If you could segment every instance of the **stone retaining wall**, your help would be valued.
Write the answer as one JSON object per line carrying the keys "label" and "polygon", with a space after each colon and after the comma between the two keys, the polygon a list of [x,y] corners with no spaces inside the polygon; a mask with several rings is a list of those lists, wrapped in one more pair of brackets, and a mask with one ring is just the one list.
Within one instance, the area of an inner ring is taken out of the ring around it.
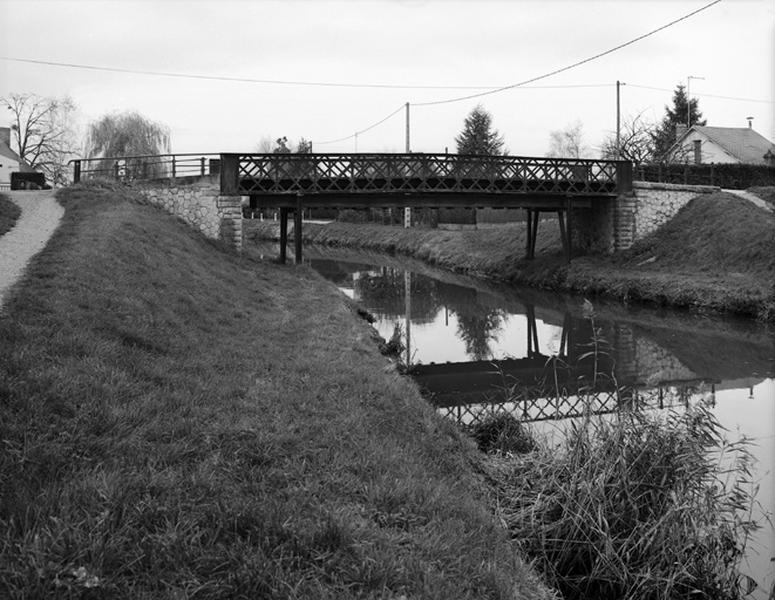
{"label": "stone retaining wall", "polygon": [[222,239],[238,250],[242,245],[242,201],[240,196],[221,196],[219,183],[217,177],[186,177],[173,180],[164,180],[146,185],[141,190],[150,203],[180,218],[195,229],[212,239]]}
{"label": "stone retaining wall", "polygon": [[[643,238],[674,217],[677,212],[691,200],[701,195],[717,192],[722,188],[711,186],[699,186],[659,183],[639,182],[633,182],[633,188],[636,201],[633,205],[634,210],[633,239],[631,243]],[[631,210],[626,202],[621,205],[626,210]]]}
{"label": "stone retaining wall", "polygon": [[582,250],[609,253],[625,250],[657,229],[674,217],[676,213],[692,199],[702,195],[720,191],[719,187],[659,183],[633,182],[633,191],[613,199],[603,199],[595,200],[591,209],[573,210],[574,229],[574,246]]}

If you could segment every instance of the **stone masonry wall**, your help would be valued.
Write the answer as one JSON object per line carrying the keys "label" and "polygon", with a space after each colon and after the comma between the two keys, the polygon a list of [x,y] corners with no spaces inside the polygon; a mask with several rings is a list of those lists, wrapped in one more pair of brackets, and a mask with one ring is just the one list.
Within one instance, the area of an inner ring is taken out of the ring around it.
{"label": "stone masonry wall", "polygon": [[692,199],[702,195],[720,191],[718,187],[639,182],[633,182],[633,192],[621,195],[615,199],[601,199],[594,202],[592,208],[574,211],[574,246],[583,251],[611,253],[628,249],[636,242],[653,232],[674,217],[676,213]]}
{"label": "stone masonry wall", "polygon": [[713,186],[698,186],[641,182],[634,182],[633,185],[636,201],[634,205],[635,213],[633,237],[633,242],[641,239],[658,229],[662,225],[674,217],[676,213],[692,199],[702,195],[717,192],[720,188]]}
{"label": "stone masonry wall", "polygon": [[180,218],[192,227],[210,238],[223,240],[239,250],[242,244],[242,219],[241,196],[219,196],[220,188],[218,182],[207,177],[187,177],[174,180],[166,180],[145,185],[141,190],[150,203]]}

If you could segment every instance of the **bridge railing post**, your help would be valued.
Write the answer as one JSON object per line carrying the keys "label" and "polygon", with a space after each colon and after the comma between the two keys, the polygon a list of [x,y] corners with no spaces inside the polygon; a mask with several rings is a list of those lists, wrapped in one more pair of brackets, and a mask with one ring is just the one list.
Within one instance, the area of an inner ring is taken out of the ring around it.
{"label": "bridge railing post", "polygon": [[220,183],[221,195],[238,195],[239,185],[239,154],[220,154]]}
{"label": "bridge railing post", "polygon": [[633,175],[633,167],[631,162],[627,161],[616,161],[616,176],[617,192],[621,194],[632,191]]}

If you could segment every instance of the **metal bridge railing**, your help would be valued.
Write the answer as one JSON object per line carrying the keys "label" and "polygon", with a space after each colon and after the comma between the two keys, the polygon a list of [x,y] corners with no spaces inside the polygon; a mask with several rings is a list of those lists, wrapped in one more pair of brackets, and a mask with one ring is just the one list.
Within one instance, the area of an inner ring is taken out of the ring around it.
{"label": "metal bridge railing", "polygon": [[214,153],[183,153],[178,154],[140,155],[121,157],[101,157],[73,159],[68,164],[73,164],[73,181],[77,182],[84,179],[105,178],[127,182],[160,179],[174,179],[180,177],[217,175],[220,171],[220,154]]}
{"label": "metal bridge railing", "polygon": [[632,167],[630,162],[586,159],[568,159],[504,156],[411,153],[407,154],[222,154],[222,193],[226,195],[276,194],[417,193],[468,193],[503,194],[533,192],[553,194],[608,195],[631,189]]}

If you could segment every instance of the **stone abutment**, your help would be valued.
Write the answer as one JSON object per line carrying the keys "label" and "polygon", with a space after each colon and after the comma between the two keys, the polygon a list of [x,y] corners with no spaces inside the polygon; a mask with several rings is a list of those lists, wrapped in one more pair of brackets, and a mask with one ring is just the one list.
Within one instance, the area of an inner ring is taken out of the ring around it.
{"label": "stone abutment", "polygon": [[239,251],[242,246],[242,198],[238,196],[221,196],[218,176],[213,177],[186,177],[147,183],[140,190],[151,204],[179,218],[209,238],[222,240]]}
{"label": "stone abutment", "polygon": [[640,182],[633,182],[633,190],[616,198],[595,201],[591,209],[574,210],[573,217],[576,228],[573,243],[582,250],[611,253],[628,249],[635,243],[656,230],[675,216],[677,212],[691,200],[700,196],[720,191],[719,187]]}

